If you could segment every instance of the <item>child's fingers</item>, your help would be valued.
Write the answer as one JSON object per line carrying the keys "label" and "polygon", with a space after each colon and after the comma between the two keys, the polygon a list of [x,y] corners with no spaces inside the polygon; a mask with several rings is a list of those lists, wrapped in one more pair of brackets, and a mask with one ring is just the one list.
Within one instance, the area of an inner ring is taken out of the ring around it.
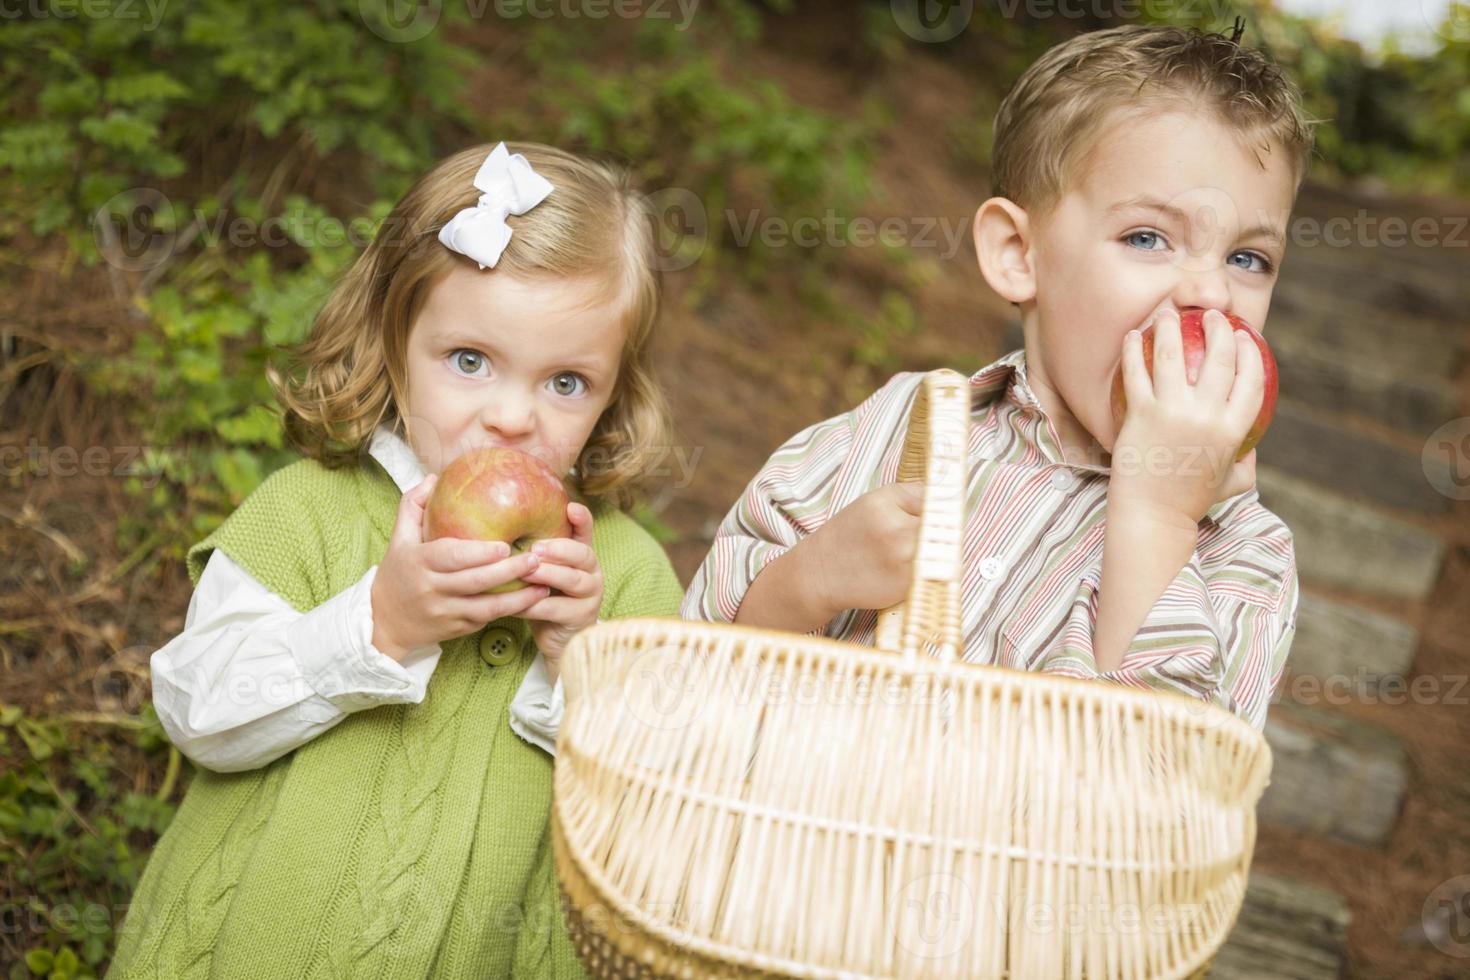
{"label": "child's fingers", "polygon": [[526,581],[549,586],[569,596],[586,597],[592,595],[596,588],[596,576],[591,572],[558,564],[544,563],[525,576]]}
{"label": "child's fingers", "polygon": [[1259,412],[1264,400],[1265,386],[1263,357],[1254,341],[1243,331],[1231,331],[1234,335],[1236,366],[1233,386],[1227,401],[1226,412],[1234,427],[1243,432],[1248,431]]}
{"label": "child's fingers", "polygon": [[551,596],[539,600],[524,610],[521,614],[525,619],[543,621],[555,624],[568,625],[580,622],[587,616],[586,599],[581,597],[559,596]]}
{"label": "child's fingers", "polygon": [[1187,386],[1183,360],[1183,349],[1179,314],[1173,310],[1163,310],[1156,318],[1154,324],[1153,385],[1156,397],[1176,399],[1183,394]]}
{"label": "child's fingers", "polygon": [[525,579],[542,564],[538,556],[522,553],[499,560],[464,569],[447,576],[443,582],[444,590],[456,595],[467,596],[477,595],[517,579]]}
{"label": "child's fingers", "polygon": [[536,603],[545,600],[551,591],[543,586],[528,586],[511,592],[481,597],[470,597],[459,600],[461,605],[456,609],[456,613],[471,621],[482,624],[507,616],[525,616]]}
{"label": "child's fingers", "polygon": [[420,505],[427,500],[438,480],[438,474],[429,473],[421,481],[408,491],[407,496],[415,498]]}
{"label": "child's fingers", "polygon": [[426,544],[426,564],[430,570],[447,574],[481,566],[506,558],[510,553],[510,546],[506,542],[473,540],[456,538],[440,538]]}
{"label": "child's fingers", "polygon": [[597,565],[595,553],[588,543],[567,538],[554,538],[536,542],[532,547],[531,551],[550,562],[589,570]]}
{"label": "child's fingers", "polygon": [[924,484],[911,481],[892,485],[896,488],[893,492],[894,498],[902,509],[911,516],[917,517],[922,515]]}
{"label": "child's fingers", "polygon": [[392,534],[393,539],[410,543],[417,543],[423,540],[425,513],[425,505],[437,481],[437,475],[430,474],[418,484],[401,496]]}
{"label": "child's fingers", "polygon": [[1129,406],[1142,405],[1152,401],[1154,395],[1152,385],[1143,358],[1142,333],[1136,329],[1131,331],[1125,336],[1122,365],[1125,395]]}
{"label": "child's fingers", "polygon": [[1237,371],[1238,347],[1232,335],[1236,333],[1231,327],[1223,313],[1213,309],[1204,313],[1203,322],[1206,338],[1206,350],[1205,359],[1195,386],[1196,394],[1209,401],[1220,403],[1227,401]]}
{"label": "child's fingers", "polygon": [[568,517],[573,526],[572,539],[590,547],[593,540],[593,519],[590,509],[581,503],[573,502],[568,504]]}

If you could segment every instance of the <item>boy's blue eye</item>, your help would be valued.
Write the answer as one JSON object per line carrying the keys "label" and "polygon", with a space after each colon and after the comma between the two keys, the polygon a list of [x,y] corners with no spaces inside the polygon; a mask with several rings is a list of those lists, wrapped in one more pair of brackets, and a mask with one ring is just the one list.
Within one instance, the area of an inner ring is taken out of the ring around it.
{"label": "boy's blue eye", "polygon": [[[1246,251],[1233,253],[1227,261],[1231,261],[1237,258],[1243,258],[1247,260],[1246,264],[1238,266],[1248,271],[1263,273],[1269,273],[1273,268],[1269,259],[1258,253]],[[1252,261],[1260,264],[1255,267],[1250,266]]]}
{"label": "boy's blue eye", "polygon": [[[1143,250],[1153,251],[1158,249],[1152,243],[1158,243],[1162,246],[1162,237],[1158,232],[1144,230],[1133,232],[1126,236],[1125,241]],[[1146,240],[1146,243],[1139,244],[1140,239]]]}
{"label": "boy's blue eye", "polygon": [[561,395],[574,396],[584,393],[588,387],[586,380],[581,376],[572,372],[563,372],[553,377],[548,384],[554,392]]}
{"label": "boy's blue eye", "polygon": [[[1259,273],[1269,273],[1274,270],[1271,261],[1260,253],[1249,251],[1234,252],[1226,261],[1248,271]],[[1168,247],[1160,233],[1149,230],[1140,230],[1128,234],[1123,240],[1135,248],[1146,251],[1157,251]],[[1243,265],[1235,260],[1242,258],[1246,260]]]}
{"label": "boy's blue eye", "polygon": [[476,351],[465,349],[453,351],[452,360],[456,368],[463,369],[466,355],[473,366],[467,369],[465,373],[474,374],[478,373],[478,365],[487,363],[485,357]]}

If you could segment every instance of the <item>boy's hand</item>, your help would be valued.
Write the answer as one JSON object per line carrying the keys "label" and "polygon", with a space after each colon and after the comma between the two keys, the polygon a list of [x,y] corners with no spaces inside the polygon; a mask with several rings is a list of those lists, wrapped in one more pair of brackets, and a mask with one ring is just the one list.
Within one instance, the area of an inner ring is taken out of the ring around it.
{"label": "boy's hand", "polygon": [[1132,330],[1125,338],[1122,365],[1127,402],[1126,415],[1113,447],[1108,506],[1110,512],[1123,508],[1177,527],[1194,528],[1213,504],[1247,490],[1255,483],[1255,450],[1238,462],[1233,461],[1261,406],[1264,395],[1264,368],[1259,350],[1245,333],[1232,330],[1222,313],[1213,309],[1205,314],[1206,356],[1195,385],[1187,383],[1178,312],[1165,309],[1154,318],[1154,366],[1152,382],[1143,362],[1140,333]]}
{"label": "boy's hand", "polygon": [[555,591],[526,609],[523,615],[532,622],[531,627],[537,646],[548,662],[549,676],[553,679],[566,645],[574,634],[596,622],[604,594],[604,576],[593,548],[593,520],[590,510],[583,503],[569,503],[567,514],[573,528],[572,538],[543,539],[533,546],[532,553],[542,558],[538,568],[523,577],[528,583],[547,586]]}
{"label": "boy's hand", "polygon": [[486,590],[518,578],[526,581],[539,560],[533,555],[510,556],[508,543],[446,538],[423,542],[424,507],[437,477],[432,474],[402,497],[385,557],[380,562],[372,585],[373,647],[399,662],[413,649],[471,633],[498,617],[522,615],[549,594],[547,586],[531,585],[505,594],[483,595]]}
{"label": "boy's hand", "polygon": [[808,571],[800,585],[807,588],[815,606],[826,612],[826,620],[846,609],[884,609],[904,599],[911,584],[924,491],[921,483],[896,483],[879,487],[860,496],[796,547],[804,552],[804,566]]}

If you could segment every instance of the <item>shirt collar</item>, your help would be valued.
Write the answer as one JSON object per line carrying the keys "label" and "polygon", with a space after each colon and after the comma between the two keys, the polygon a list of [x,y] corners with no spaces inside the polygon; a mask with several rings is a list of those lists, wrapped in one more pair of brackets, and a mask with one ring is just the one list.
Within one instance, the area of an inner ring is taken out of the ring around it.
{"label": "shirt collar", "polygon": [[405,493],[421,482],[427,474],[412,448],[407,442],[387,427],[380,425],[374,430],[369,451],[371,456],[380,463],[396,484],[401,492]]}
{"label": "shirt collar", "polygon": [[[1024,413],[1034,413],[1036,425],[1021,425],[1021,431],[1027,433],[1036,452],[1046,463],[1066,466],[1073,470],[1107,476],[1111,471],[1107,465],[1068,461],[1061,452],[1055,428],[1027,379],[1025,348],[1019,348],[975,372],[970,378],[972,412],[1000,398],[1006,410],[1018,410]],[[1253,487],[1245,493],[1217,502],[1205,513],[1205,519],[1218,526],[1225,515],[1234,511],[1236,505],[1246,505],[1258,498],[1257,490]]]}

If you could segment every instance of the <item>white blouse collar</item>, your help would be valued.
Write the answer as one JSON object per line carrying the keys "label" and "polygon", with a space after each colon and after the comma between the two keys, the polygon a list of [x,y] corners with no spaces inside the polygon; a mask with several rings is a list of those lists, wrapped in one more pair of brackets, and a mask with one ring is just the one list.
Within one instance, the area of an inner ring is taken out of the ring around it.
{"label": "white blouse collar", "polygon": [[370,453],[384,468],[394,480],[401,492],[405,493],[424,480],[427,473],[409,444],[390,429],[380,425],[375,430],[371,440]]}

